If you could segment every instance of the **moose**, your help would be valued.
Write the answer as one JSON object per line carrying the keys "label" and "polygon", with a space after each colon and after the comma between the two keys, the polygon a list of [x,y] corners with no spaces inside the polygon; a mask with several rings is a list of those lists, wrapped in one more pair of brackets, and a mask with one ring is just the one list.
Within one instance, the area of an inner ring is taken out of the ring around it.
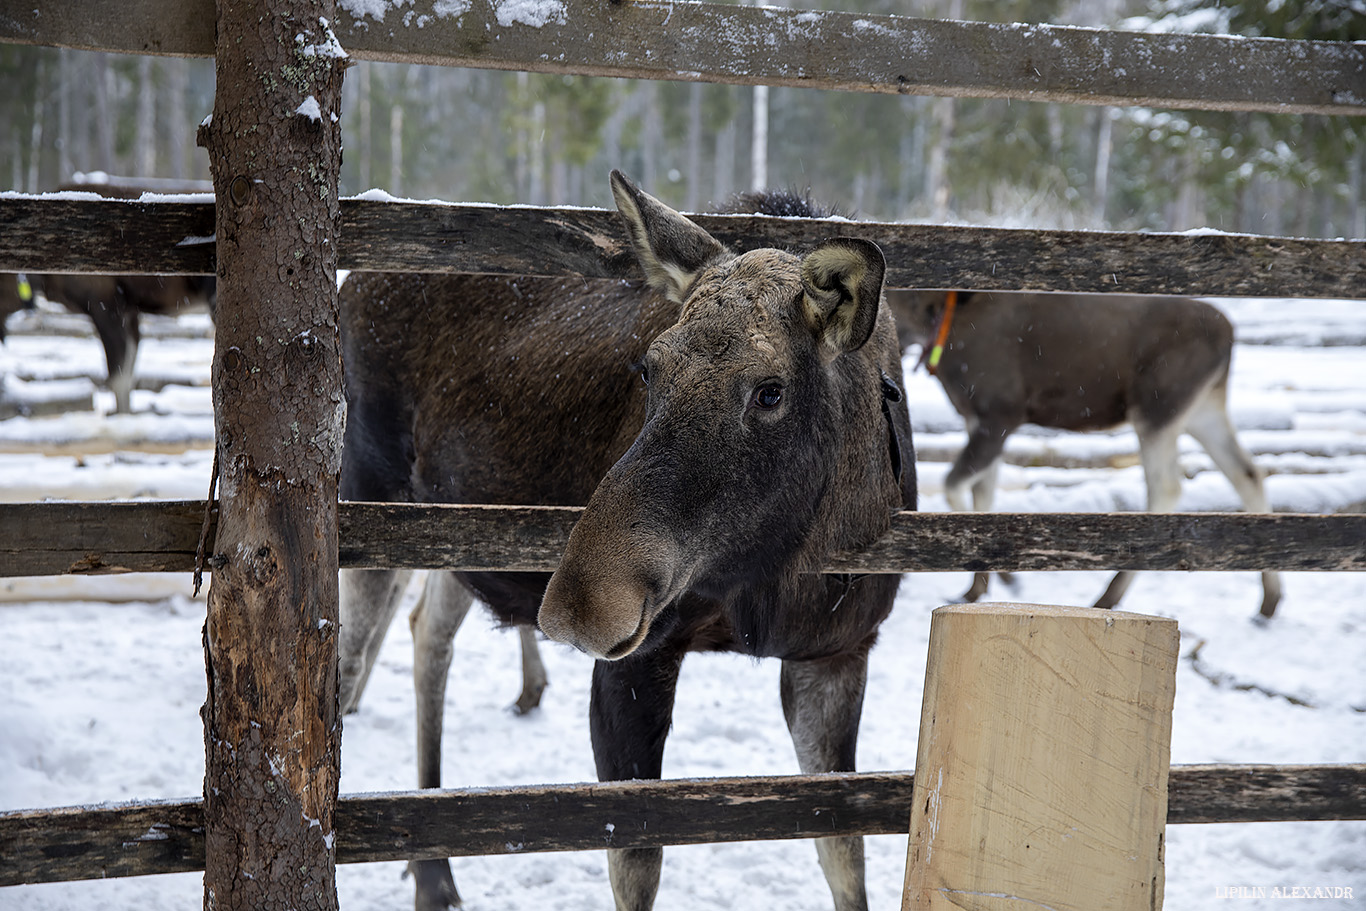
{"label": "moose", "polygon": [[32,306],[36,294],[75,313],[87,315],[92,321],[103,346],[107,365],[107,386],[114,393],[117,413],[130,413],[134,376],[133,369],[140,340],[140,314],[173,315],[184,310],[206,306],[212,314],[217,281],[214,276],[105,275],[77,274],[24,275],[0,273],[0,341],[3,337],[3,322],[11,313]]}
{"label": "moose", "polygon": [[[937,342],[942,347],[935,374],[966,425],[969,439],[948,473],[944,491],[952,509],[967,509],[966,491],[971,488],[974,510],[991,509],[997,471],[1007,438],[1024,423],[1073,431],[1106,430],[1129,422],[1137,432],[1150,512],[1172,511],[1181,493],[1177,441],[1182,432],[1191,433],[1231,482],[1248,512],[1269,512],[1261,472],[1237,440],[1227,413],[1227,388],[1234,332],[1229,321],[1215,306],[1199,300],[1167,297],[1022,293],[978,293],[891,289],[886,292],[904,348],[918,343],[929,357]],[[1282,593],[1279,573],[1262,572],[1264,594],[1258,617],[1272,618]],[[1133,571],[1118,572],[1094,606],[1114,608],[1133,581]],[[978,572],[963,599],[973,602],[988,590],[988,575]]]}
{"label": "moose", "polygon": [[[586,505],[555,574],[434,572],[413,615],[420,787],[439,787],[441,710],[453,636],[476,596],[506,623],[529,625],[594,657],[588,722],[599,779],[659,778],[681,662],[689,651],[727,651],[781,659],[781,703],[803,772],[852,771],[870,648],[895,598],[900,576],[821,574],[828,554],[867,545],[887,528],[894,512],[916,506],[914,458],[895,327],[881,296],[885,262],[876,244],[834,236],[802,255],[766,248],[738,254],[614,170],[610,185],[644,282],[461,275],[360,274],[351,276],[341,290],[341,322],[349,415],[343,449],[341,496],[353,500]],[[352,706],[395,607],[396,573],[366,569],[342,574],[341,705]],[[618,909],[652,908],[660,877],[662,848],[608,849],[608,874]],[[818,838],[816,851],[839,911],[867,908],[860,837]],[[442,908],[460,900],[446,860],[414,861],[418,909]]]}

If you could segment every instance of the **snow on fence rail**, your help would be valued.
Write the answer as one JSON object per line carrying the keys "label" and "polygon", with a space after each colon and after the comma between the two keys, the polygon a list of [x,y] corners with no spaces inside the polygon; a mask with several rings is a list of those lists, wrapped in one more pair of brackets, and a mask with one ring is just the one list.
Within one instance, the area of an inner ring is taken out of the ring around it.
{"label": "snow on fence rail", "polygon": [[[544,21],[497,23],[490,5],[475,4],[461,17],[426,16],[409,28],[400,9],[384,24],[340,14],[336,31],[349,54],[366,59],[573,74],[797,86],[854,91],[1317,114],[1366,114],[1366,47],[1360,44],[1125,33],[1060,27],[984,24],[702,4],[565,0]],[[338,861],[505,851],[514,827],[541,851],[603,847],[602,807],[639,824],[617,826],[613,847],[653,844],[833,834],[813,820],[839,819],[847,833],[905,832],[912,775],[881,774],[588,785],[351,797],[335,804]],[[1366,243],[1215,234],[1132,234],[931,227],[840,222],[840,231],[873,239],[888,252],[891,285],[1217,295],[1353,297],[1364,284]],[[1361,516],[1048,516],[903,514],[879,545],[829,571],[943,569],[1362,569],[1366,562]],[[416,205],[384,200],[346,200],[341,207],[342,268],[624,275],[623,237],[615,215],[598,211]],[[0,195],[0,271],[214,272],[214,209],[210,200],[117,202],[74,197],[39,198]],[[0,884],[204,869],[203,804],[159,801],[118,806],[0,813]],[[26,504],[0,509],[0,575],[187,569],[202,527],[204,503],[166,504]],[[340,512],[342,561],[353,566],[552,568],[577,511],[345,504]],[[1366,818],[1366,765],[1304,767],[1204,766],[1171,769],[1167,822]],[[113,7],[54,0],[36,17],[0,17],[0,41],[137,53],[213,56],[214,4],[135,0]],[[698,219],[725,242],[801,246],[830,225],[739,216]],[[467,830],[478,813],[490,822],[492,838]],[[557,805],[554,815],[533,808],[547,799]],[[442,828],[458,815],[461,832]]]}

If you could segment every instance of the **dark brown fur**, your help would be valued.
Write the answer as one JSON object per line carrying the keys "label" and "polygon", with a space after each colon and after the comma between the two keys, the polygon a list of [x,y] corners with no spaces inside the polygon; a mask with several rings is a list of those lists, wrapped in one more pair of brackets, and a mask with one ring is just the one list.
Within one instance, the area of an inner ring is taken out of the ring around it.
{"label": "dark brown fur", "polygon": [[[27,276],[32,292],[75,313],[87,315],[92,321],[103,346],[107,365],[107,385],[115,395],[117,412],[129,413],[134,364],[140,340],[140,314],[171,315],[197,307],[207,307],[212,311],[216,282],[213,276],[117,276],[74,274],[52,274]],[[0,340],[3,340],[3,322],[10,314],[31,304],[19,294],[19,275],[0,273]]]}
{"label": "dark brown fur", "polygon": [[[863,241],[833,240],[804,258],[771,249],[734,256],[696,227],[614,174],[614,189],[650,287],[638,283],[475,276],[353,276],[342,289],[342,325],[349,408],[342,481],[344,498],[443,502],[588,505],[555,579],[529,574],[465,574],[426,593],[415,615],[420,740],[439,744],[419,748],[420,784],[439,784],[440,703],[451,637],[475,592],[509,623],[540,622],[547,633],[607,659],[595,664],[590,723],[600,779],[659,777],[678,670],[690,650],[725,650],[783,659],[783,704],[802,766],[807,771],[852,770],[868,649],[897,592],[898,577],[840,578],[814,572],[830,552],[867,543],[887,527],[894,510],[915,505],[914,462],[893,324],[880,299],[882,254]],[[354,704],[392,607],[392,575],[371,573],[343,584],[343,707]],[[658,879],[659,851],[609,851],[610,877],[620,908],[649,908]],[[825,839],[817,846],[839,909],[864,908],[861,840]],[[417,863],[419,908],[439,907],[457,897],[444,861]],[[637,596],[637,583],[650,590],[644,610]]]}
{"label": "dark brown fur", "polygon": [[[1206,302],[1185,298],[1021,293],[962,293],[936,375],[951,402],[966,421],[969,438],[946,478],[946,493],[953,508],[966,508],[965,490],[971,486],[975,508],[989,510],[996,468],[1008,436],[1024,423],[1067,430],[1097,431],[1131,422],[1139,437],[1151,511],[1170,511],[1179,496],[1176,438],[1185,430],[1196,437],[1233,484],[1249,511],[1268,511],[1260,473],[1236,440],[1226,413],[1226,391],[1233,344],[1233,326],[1219,310]],[[903,347],[932,345],[947,295],[942,291],[889,290],[887,294]],[[1281,595],[1278,575],[1264,572],[1263,618],[1271,616]],[[1132,579],[1132,573],[1120,573],[1096,605],[1114,607]],[[972,601],[985,592],[988,578],[980,573],[965,597]]]}

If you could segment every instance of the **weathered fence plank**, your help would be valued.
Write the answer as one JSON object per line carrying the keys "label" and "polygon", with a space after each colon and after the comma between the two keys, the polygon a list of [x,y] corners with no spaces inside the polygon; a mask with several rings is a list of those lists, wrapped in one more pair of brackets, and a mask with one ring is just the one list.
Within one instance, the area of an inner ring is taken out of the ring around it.
{"label": "weathered fence plank", "polygon": [[[1014,571],[1059,570],[1218,571],[1366,571],[1366,515],[1202,513],[901,513],[882,537],[860,553],[831,557],[827,572]],[[558,565],[580,507],[425,505],[345,502],[340,507],[340,560],[342,567],[552,572]],[[131,572],[176,572],[192,570],[203,519],[203,501],[73,502],[0,504],[0,577]]]}
{"label": "weathered fence plank", "polygon": [[[751,85],[763,84],[874,93],[1011,98],[1016,100],[1329,114],[1366,114],[1366,51],[1351,43],[1144,33],[1057,26],[940,21],[891,16],[650,0],[627,3],[570,0],[540,7],[538,15],[511,16],[493,4],[466,4],[459,15],[439,15],[428,1],[391,9],[383,21],[339,10],[335,29],[348,54],[360,59],[552,73]],[[0,16],[0,41],[146,54],[213,56],[213,7],[207,0],[165,6],[156,0],[138,0],[107,8],[74,0],[47,0],[40,16]]]}
{"label": "weathered fence plank", "polygon": [[[801,249],[836,234],[862,237],[878,244],[888,259],[888,286],[1238,296],[1357,297],[1366,283],[1366,242],[1245,235],[1054,231],[735,216],[698,215],[694,220],[737,251],[760,246]],[[618,214],[606,210],[407,203],[352,199],[341,200],[340,268],[373,271],[479,272],[621,278],[636,274]],[[213,203],[206,201],[133,201],[87,198],[0,197],[0,271],[193,274],[214,272]]]}
{"label": "weathered fence plank", "polygon": [[[743,778],[469,789],[356,795],[340,798],[336,811],[338,863],[455,856],[799,838],[822,834],[903,834],[907,831],[914,780],[910,772],[878,772],[775,778]],[[204,861],[201,800],[0,812],[0,886],[202,870]],[[1366,764],[1289,766],[1245,765],[1173,766],[1169,777],[1168,824],[1186,823],[1366,819]]]}
{"label": "weathered fence plank", "polygon": [[1304,812],[1319,820],[1361,819],[1366,816],[1366,764],[1318,765],[1241,765],[1237,774],[1229,774],[1229,766],[1218,764],[1173,765],[1168,785],[1168,824],[1276,821],[1302,819],[1297,814]]}

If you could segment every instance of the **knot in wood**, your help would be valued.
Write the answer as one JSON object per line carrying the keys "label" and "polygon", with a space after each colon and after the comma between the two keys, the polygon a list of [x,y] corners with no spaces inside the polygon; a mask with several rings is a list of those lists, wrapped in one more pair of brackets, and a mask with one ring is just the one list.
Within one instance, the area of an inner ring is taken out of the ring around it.
{"label": "knot in wood", "polygon": [[229,191],[229,196],[232,202],[237,205],[242,205],[246,203],[250,195],[252,187],[252,182],[249,178],[239,175],[234,177],[230,184]]}

